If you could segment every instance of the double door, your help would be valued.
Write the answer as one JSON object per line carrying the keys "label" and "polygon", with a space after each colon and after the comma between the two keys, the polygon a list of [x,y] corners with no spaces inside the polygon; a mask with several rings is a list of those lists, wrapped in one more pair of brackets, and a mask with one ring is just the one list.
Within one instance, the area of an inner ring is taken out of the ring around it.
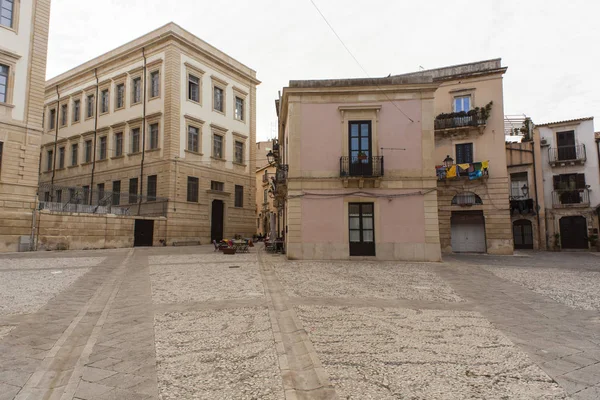
{"label": "double door", "polygon": [[373,171],[373,156],[371,147],[372,143],[371,121],[351,121],[349,124],[349,153],[350,157],[349,164],[349,172],[350,176],[371,176]]}
{"label": "double door", "polygon": [[375,242],[374,219],[374,203],[348,203],[349,219],[349,244],[350,256],[375,256]]}

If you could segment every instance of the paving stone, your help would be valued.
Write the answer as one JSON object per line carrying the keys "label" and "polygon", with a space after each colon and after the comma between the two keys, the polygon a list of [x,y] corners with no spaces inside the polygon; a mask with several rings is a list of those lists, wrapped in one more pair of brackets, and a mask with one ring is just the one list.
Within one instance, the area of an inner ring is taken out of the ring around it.
{"label": "paving stone", "polygon": [[91,382],[95,383],[116,374],[116,371],[106,370],[98,368],[88,367],[84,367],[82,378],[85,381]]}

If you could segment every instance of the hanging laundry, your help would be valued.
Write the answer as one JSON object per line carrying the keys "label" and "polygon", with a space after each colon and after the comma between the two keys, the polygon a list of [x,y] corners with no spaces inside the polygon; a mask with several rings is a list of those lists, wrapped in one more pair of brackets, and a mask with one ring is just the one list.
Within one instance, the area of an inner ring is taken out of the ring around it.
{"label": "hanging laundry", "polygon": [[484,161],[480,164],[482,164],[482,169],[487,170],[489,166],[489,161]]}
{"label": "hanging laundry", "polygon": [[447,178],[453,178],[457,176],[457,172],[456,165],[453,165],[448,169],[447,174]]}
{"label": "hanging laundry", "polygon": [[473,180],[481,178],[483,174],[481,170],[476,170],[478,171],[468,172],[469,180]]}

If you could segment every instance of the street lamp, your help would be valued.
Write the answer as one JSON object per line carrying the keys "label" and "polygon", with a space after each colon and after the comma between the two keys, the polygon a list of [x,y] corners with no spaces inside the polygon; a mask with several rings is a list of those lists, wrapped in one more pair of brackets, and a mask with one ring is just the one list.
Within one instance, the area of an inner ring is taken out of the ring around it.
{"label": "street lamp", "polygon": [[450,168],[454,163],[454,159],[447,155],[448,156],[444,159],[443,163],[445,167]]}
{"label": "street lamp", "polygon": [[273,164],[275,159],[274,152],[273,154],[272,150],[269,150],[269,151],[266,156],[269,164]]}
{"label": "street lamp", "polygon": [[528,198],[529,190],[529,189],[526,183],[521,187],[521,188],[523,195],[524,198]]}

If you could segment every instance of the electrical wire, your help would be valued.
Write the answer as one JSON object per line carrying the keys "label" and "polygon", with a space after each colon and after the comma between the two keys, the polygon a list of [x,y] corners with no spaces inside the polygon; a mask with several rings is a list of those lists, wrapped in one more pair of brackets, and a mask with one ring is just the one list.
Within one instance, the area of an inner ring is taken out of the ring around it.
{"label": "electrical wire", "polygon": [[370,76],[366,70],[350,50],[321,11],[313,0],[309,0],[317,11],[334,34],[346,50],[369,79],[372,79],[374,84],[380,89],[389,102],[390,101],[393,106],[409,120],[414,124],[414,120],[408,116],[405,112],[401,110],[397,104],[388,96],[380,85]]}

